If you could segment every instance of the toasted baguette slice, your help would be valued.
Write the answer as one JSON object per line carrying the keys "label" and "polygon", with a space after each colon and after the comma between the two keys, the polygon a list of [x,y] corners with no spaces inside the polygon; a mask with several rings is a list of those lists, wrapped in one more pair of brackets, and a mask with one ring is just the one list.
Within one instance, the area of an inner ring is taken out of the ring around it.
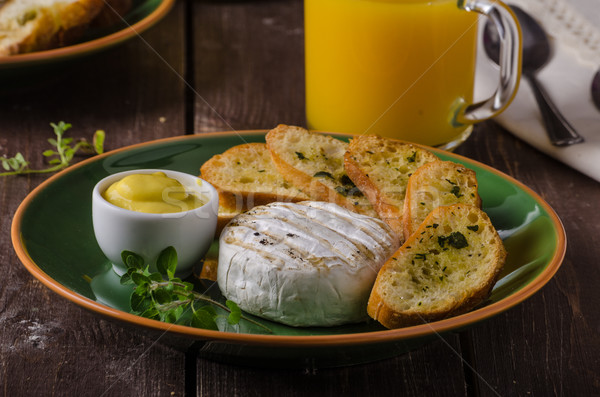
{"label": "toasted baguette slice", "polygon": [[279,125],[268,133],[266,137],[267,145],[274,163],[283,177],[311,196],[313,200],[332,202],[355,212],[376,217],[376,213],[368,200],[347,175],[344,169],[344,157],[348,144],[333,137],[293,126]]}
{"label": "toasted baguette slice", "polygon": [[464,204],[456,204],[451,206],[439,207],[430,213],[413,235],[386,262],[379,272],[370,296],[367,309],[369,315],[387,328],[398,328],[442,319],[469,311],[487,298],[504,264],[506,252],[501,240],[486,214],[480,208]]}
{"label": "toasted baguette slice", "polygon": [[95,28],[104,28],[119,23],[123,23],[123,17],[133,8],[133,0],[104,0],[105,5],[100,12],[91,23],[91,26]]}
{"label": "toasted baguette slice", "polygon": [[410,177],[407,185],[403,211],[403,226],[404,238],[407,239],[423,221],[430,212],[437,207],[460,203],[473,205],[481,208],[481,201],[478,191],[478,185],[475,171],[453,162],[440,160],[425,164],[418,168]]}
{"label": "toasted baguette slice", "polygon": [[345,170],[350,178],[367,197],[374,207],[380,218],[390,226],[402,240],[403,232],[402,216],[407,183],[410,176],[423,164],[434,161],[439,160],[434,154],[423,148],[412,144],[371,135],[357,136],[351,140],[344,158]]}
{"label": "toasted baguette slice", "polygon": [[217,223],[215,235],[215,239],[218,239],[224,227],[236,216],[244,211],[228,208],[223,207],[219,204],[217,219]]}
{"label": "toasted baguette slice", "polygon": [[82,34],[89,24],[100,12],[104,5],[103,0],[8,0],[0,3],[0,56],[5,56],[42,50],[69,44]]}
{"label": "toasted baguette slice", "polygon": [[283,178],[271,160],[271,156],[264,143],[249,143],[232,147],[221,154],[214,156],[202,165],[200,170],[202,178],[212,184],[219,192],[220,206],[227,209],[240,211],[249,209],[256,206],[278,201],[295,202],[308,200],[309,196],[304,193]]}

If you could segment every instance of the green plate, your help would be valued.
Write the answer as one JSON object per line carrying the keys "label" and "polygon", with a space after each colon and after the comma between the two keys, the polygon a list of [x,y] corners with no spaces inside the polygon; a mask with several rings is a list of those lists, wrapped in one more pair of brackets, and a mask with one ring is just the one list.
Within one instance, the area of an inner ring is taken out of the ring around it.
{"label": "green plate", "polygon": [[49,79],[56,73],[60,73],[61,69],[65,62],[82,58],[86,56],[112,47],[139,35],[163,18],[173,7],[175,0],[133,0],[132,9],[124,16],[122,20],[107,28],[91,28],[76,44],[54,49],[10,56],[0,57],[0,86],[2,91],[19,88],[25,85]]}
{"label": "green plate", "polygon": [[[121,285],[98,246],[93,233],[91,213],[91,193],[96,182],[110,174],[131,169],[156,168],[175,170],[197,175],[203,162],[235,145],[247,142],[264,142],[265,131],[247,131],[196,135],[155,141],[128,147],[86,160],[52,177],[38,187],[25,199],[16,212],[12,226],[13,245],[22,263],[41,282],[64,297],[102,316],[136,328],[167,343],[184,348],[195,348],[208,358],[254,365],[332,366],[371,361],[398,354],[414,348],[444,332],[456,331],[504,311],[528,298],[550,280],[561,264],[566,248],[565,232],[556,214],[541,197],[514,179],[485,165],[451,153],[430,149],[443,159],[461,163],[476,171],[484,210],[488,213],[503,240],[508,252],[508,258],[502,276],[494,288],[488,301],[474,311],[437,322],[393,330],[386,330],[375,322],[327,328],[296,328],[262,320],[274,333],[269,334],[250,325],[226,326],[219,332],[169,324],[143,318],[129,313],[128,297],[131,290]],[[205,288],[218,299],[222,298],[216,285],[202,281],[197,287]],[[209,255],[214,255],[219,251],[215,242]],[[349,136],[335,135],[342,140]]]}

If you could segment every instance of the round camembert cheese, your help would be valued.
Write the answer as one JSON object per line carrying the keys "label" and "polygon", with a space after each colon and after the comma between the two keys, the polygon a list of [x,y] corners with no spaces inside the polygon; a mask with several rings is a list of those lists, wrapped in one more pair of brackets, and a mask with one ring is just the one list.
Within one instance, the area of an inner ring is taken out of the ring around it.
{"label": "round camembert cheese", "polygon": [[333,203],[307,201],[299,203],[274,203],[258,207],[238,216],[226,226],[221,235],[218,268],[218,284],[224,296],[235,302],[246,312],[268,319],[293,326],[330,326],[367,320],[366,306],[370,292],[379,269],[398,247],[397,238],[389,227],[381,220],[351,212]]}

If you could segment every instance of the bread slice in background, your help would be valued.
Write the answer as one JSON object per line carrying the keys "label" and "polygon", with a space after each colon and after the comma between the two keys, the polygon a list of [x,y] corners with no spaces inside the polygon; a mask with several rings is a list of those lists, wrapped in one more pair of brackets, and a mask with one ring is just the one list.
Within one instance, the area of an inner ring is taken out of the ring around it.
{"label": "bread slice in background", "polygon": [[371,216],[377,216],[370,202],[348,176],[344,168],[344,157],[348,144],[330,136],[293,126],[279,125],[266,135],[267,146],[275,165],[284,178],[308,194],[313,200],[333,202],[352,211]]}
{"label": "bread slice in background", "polygon": [[111,26],[121,22],[126,15],[133,7],[133,0],[104,0],[105,5],[100,12],[94,19],[91,24],[92,27],[97,28],[103,28]]}
{"label": "bread slice in background", "polygon": [[440,160],[431,162],[421,166],[409,177],[406,189],[406,195],[403,210],[403,233],[405,240],[413,233],[424,220],[429,213],[437,207],[460,203],[473,205],[481,208],[481,201],[478,191],[478,185],[475,171],[453,162]]}
{"label": "bread slice in background", "polygon": [[220,207],[239,212],[258,206],[278,201],[293,202],[308,200],[309,196],[284,179],[272,162],[270,153],[265,143],[249,143],[232,147],[221,154],[215,155],[202,165],[200,170],[201,178],[212,184],[219,192]]}
{"label": "bread slice in background", "polygon": [[387,328],[398,328],[442,319],[469,311],[484,301],[489,295],[505,262],[506,252],[502,242],[487,215],[477,207],[465,204],[437,207],[400,248],[388,259],[379,272],[370,296],[367,309],[369,315]]}
{"label": "bread slice in background", "polygon": [[221,206],[221,202],[219,202],[217,217],[217,224],[215,234],[215,239],[218,239],[225,226],[236,216],[244,212],[241,210],[237,210],[233,208],[228,208]]}
{"label": "bread slice in background", "polygon": [[6,56],[43,50],[66,45],[71,43],[83,34],[92,20],[98,15],[104,6],[104,0],[7,0],[0,3],[0,56]]}
{"label": "bread slice in background", "polygon": [[437,156],[422,147],[408,143],[372,135],[354,137],[350,142],[344,158],[345,170],[350,178],[367,197],[374,207],[380,218],[390,226],[403,241],[403,224],[402,219],[406,189],[409,177],[422,165],[426,163],[439,160]]}

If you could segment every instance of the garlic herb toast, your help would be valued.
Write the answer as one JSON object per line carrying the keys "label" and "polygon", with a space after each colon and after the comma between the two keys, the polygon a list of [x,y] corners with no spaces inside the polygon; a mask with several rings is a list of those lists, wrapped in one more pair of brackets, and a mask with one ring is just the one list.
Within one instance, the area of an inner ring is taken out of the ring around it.
{"label": "garlic herb toast", "polygon": [[332,137],[295,126],[279,125],[268,133],[266,137],[267,146],[270,152],[275,165],[284,178],[305,192],[315,200],[332,202],[355,212],[376,217],[377,215],[369,201],[348,176],[344,168],[344,157],[348,144]]}
{"label": "garlic herb toast", "polygon": [[430,212],[437,207],[460,203],[473,205],[481,208],[481,201],[478,191],[478,186],[475,171],[453,162],[440,160],[431,162],[421,166],[409,177],[406,192],[403,210],[403,228],[404,238],[407,239],[423,221]]}
{"label": "garlic herb toast", "polygon": [[397,234],[402,241],[403,227],[402,217],[407,183],[410,176],[422,165],[429,162],[439,160],[437,156],[423,148],[412,144],[371,135],[356,136],[351,140],[344,158],[345,170],[350,178],[367,197],[375,209],[381,219],[385,221]]}
{"label": "garlic herb toast", "polygon": [[226,225],[236,216],[242,213],[243,211],[232,208],[228,208],[221,206],[221,201],[219,197],[219,204],[217,216],[217,224],[215,234],[215,238],[219,239],[218,238],[220,234]]}
{"label": "garlic herb toast", "polygon": [[264,143],[248,143],[235,146],[218,155],[214,156],[202,165],[200,170],[201,178],[212,184],[219,192],[220,207],[238,211],[247,210],[255,206],[262,205],[277,201],[294,202],[308,200],[309,196],[285,180],[272,162],[270,153]]}
{"label": "garlic herb toast", "polygon": [[383,266],[378,275],[370,296],[367,309],[369,315],[387,328],[396,328],[434,321],[464,313],[472,309],[487,298],[504,264],[506,252],[502,242],[487,215],[477,207],[465,204],[437,207]]}

